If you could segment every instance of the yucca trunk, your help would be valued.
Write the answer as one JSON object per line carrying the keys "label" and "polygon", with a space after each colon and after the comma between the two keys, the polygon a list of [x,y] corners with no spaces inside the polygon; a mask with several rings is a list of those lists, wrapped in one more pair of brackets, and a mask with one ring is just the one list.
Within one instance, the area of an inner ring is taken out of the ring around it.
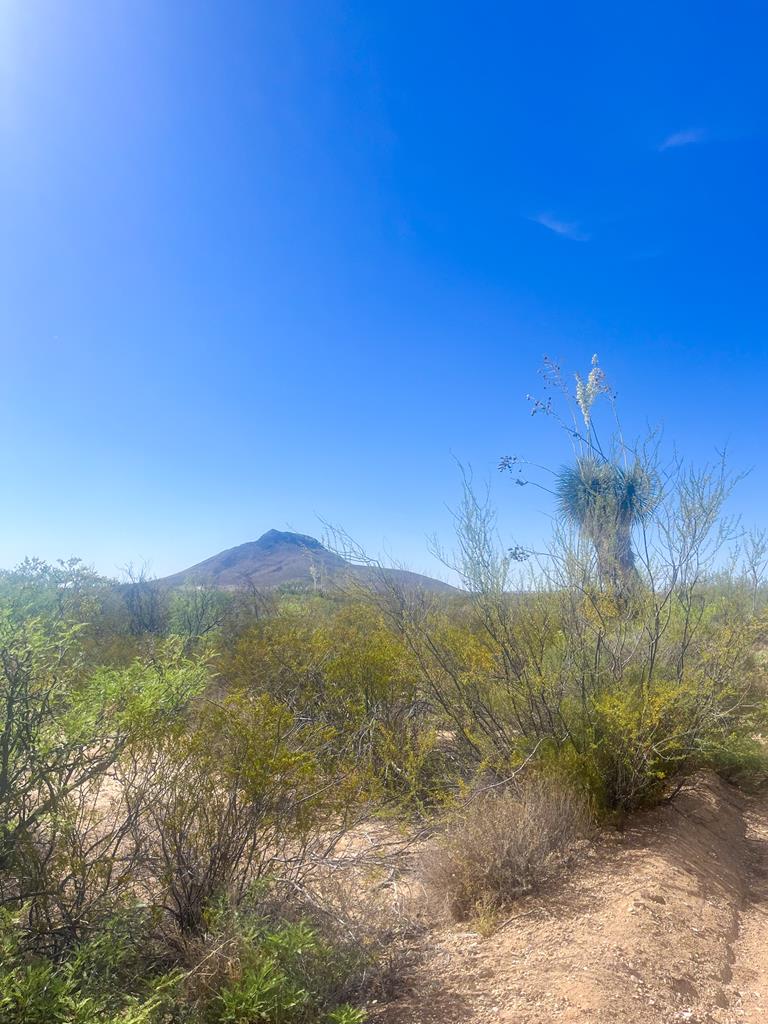
{"label": "yucca trunk", "polygon": [[631,530],[629,524],[619,524],[618,526],[595,528],[585,531],[596,552],[598,573],[601,583],[605,586],[620,592],[626,591],[637,574],[631,540]]}

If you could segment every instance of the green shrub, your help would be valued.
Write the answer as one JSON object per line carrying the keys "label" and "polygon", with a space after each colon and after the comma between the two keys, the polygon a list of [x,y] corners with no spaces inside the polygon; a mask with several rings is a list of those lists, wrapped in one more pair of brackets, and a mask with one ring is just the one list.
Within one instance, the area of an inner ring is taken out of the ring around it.
{"label": "green shrub", "polygon": [[210,931],[199,947],[185,983],[186,998],[203,1024],[247,1024],[264,1021],[274,1024],[313,1024],[328,1019],[328,1013],[346,1014],[354,1021],[353,1011],[345,1002],[368,963],[366,954],[349,943],[343,944],[327,939],[306,922],[271,921],[254,915],[254,911],[237,912],[223,904],[211,918]]}
{"label": "green shrub", "polygon": [[164,969],[162,956],[153,958],[150,951],[161,952],[142,922],[130,931],[117,922],[55,962],[26,952],[19,918],[5,913],[0,924],[0,1019],[5,1024],[157,1024],[174,1021],[197,1024],[359,1024],[365,1015],[344,1001],[365,964],[363,954],[352,948],[333,945],[305,923],[271,923],[248,914],[241,915],[222,906],[211,920],[211,930],[191,961],[184,969]]}
{"label": "green shrub", "polygon": [[151,970],[144,946],[147,938],[146,921],[141,914],[132,920],[128,915],[109,923],[89,942],[80,944],[55,961],[36,955],[25,947],[26,934],[20,914],[5,913],[0,920],[0,1019],[5,1024],[152,1024],[159,1023],[168,1007],[179,980],[178,972],[160,973]]}
{"label": "green shrub", "polygon": [[324,1019],[324,1024],[363,1024],[367,1018],[366,1011],[346,1005],[343,1005],[328,1013]]}
{"label": "green shrub", "polygon": [[288,1024],[299,1019],[304,1014],[309,998],[309,993],[291,981],[287,974],[278,967],[274,960],[267,959],[255,965],[244,968],[240,977],[224,988],[215,999],[209,1020],[223,1024],[244,1024],[259,1021],[268,1021],[272,1024]]}

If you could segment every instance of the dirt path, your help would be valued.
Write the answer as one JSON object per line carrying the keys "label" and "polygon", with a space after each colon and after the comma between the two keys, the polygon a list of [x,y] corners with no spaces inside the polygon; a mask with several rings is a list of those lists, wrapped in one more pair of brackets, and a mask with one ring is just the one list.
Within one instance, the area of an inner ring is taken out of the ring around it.
{"label": "dirt path", "polygon": [[733,974],[731,988],[733,1020],[749,1024],[763,1024],[768,1021],[768,797],[750,802],[745,814],[747,853],[747,891],[740,917],[738,936],[733,946]]}
{"label": "dirt path", "polygon": [[377,1024],[640,1024],[768,1024],[768,798],[750,801],[712,776],[703,776],[670,804],[642,817],[630,831],[604,837],[577,870],[548,892],[519,903],[506,926],[489,938],[452,926],[435,927],[405,995],[373,1015]]}

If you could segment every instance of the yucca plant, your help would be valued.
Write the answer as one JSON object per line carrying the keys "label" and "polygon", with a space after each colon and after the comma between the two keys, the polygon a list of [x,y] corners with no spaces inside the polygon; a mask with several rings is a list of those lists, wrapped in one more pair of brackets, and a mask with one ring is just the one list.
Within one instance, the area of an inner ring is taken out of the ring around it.
{"label": "yucca plant", "polygon": [[636,573],[632,536],[633,528],[649,516],[655,504],[656,489],[651,475],[638,461],[626,469],[615,462],[590,454],[577,458],[575,466],[563,467],[557,475],[556,493],[560,514],[579,529],[583,537],[593,545],[597,556],[598,572],[603,583],[619,589],[623,588]]}

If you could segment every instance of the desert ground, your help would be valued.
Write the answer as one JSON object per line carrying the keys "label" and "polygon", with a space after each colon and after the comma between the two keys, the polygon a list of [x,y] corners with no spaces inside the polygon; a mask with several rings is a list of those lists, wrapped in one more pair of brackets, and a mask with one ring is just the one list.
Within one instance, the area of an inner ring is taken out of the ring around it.
{"label": "desert ground", "polygon": [[669,802],[635,819],[626,830],[604,833],[584,850],[571,873],[544,891],[520,901],[501,925],[487,937],[459,925],[439,924],[424,932],[420,960],[401,995],[372,1015],[378,1024],[554,1024],[677,1024],[758,1024],[768,1017],[768,796],[748,796],[708,773],[697,776]]}

